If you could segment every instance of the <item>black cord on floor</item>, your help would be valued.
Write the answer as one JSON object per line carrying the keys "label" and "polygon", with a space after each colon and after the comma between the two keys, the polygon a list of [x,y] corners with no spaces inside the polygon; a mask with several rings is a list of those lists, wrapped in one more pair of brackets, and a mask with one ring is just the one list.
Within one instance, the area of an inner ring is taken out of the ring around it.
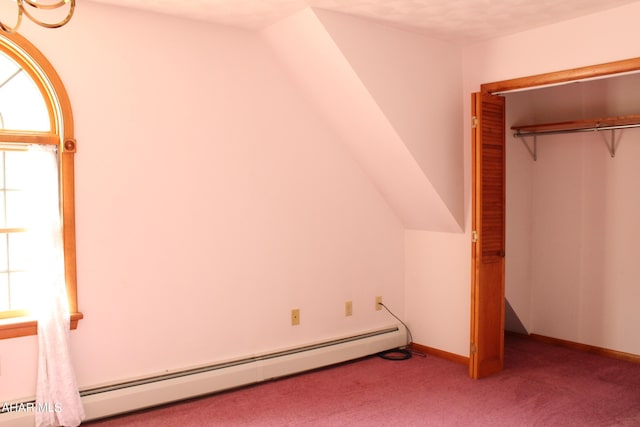
{"label": "black cord on floor", "polygon": [[378,356],[384,359],[389,360],[396,361],[407,360],[411,358],[414,353],[419,355],[423,357],[427,357],[424,354],[415,352],[409,349],[412,342],[412,336],[410,330],[406,324],[387,307],[382,303],[378,303],[383,307],[395,318],[404,326],[407,332],[407,343],[405,347],[394,349],[389,350],[378,353]]}
{"label": "black cord on floor", "polygon": [[393,349],[381,352],[376,355],[386,360],[396,361],[409,360],[412,356],[412,352],[405,348],[400,348],[396,349]]}

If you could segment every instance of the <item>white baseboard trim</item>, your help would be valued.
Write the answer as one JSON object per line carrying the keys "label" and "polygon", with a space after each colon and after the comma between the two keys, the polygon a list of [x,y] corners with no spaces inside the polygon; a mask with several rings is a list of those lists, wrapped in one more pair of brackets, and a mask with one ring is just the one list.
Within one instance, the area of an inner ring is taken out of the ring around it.
{"label": "white baseboard trim", "polygon": [[[81,391],[87,420],[93,420],[214,393],[327,366],[367,356],[391,349],[405,346],[408,342],[405,327],[397,326],[362,333],[285,350],[268,353],[201,367],[164,374]],[[31,411],[13,411],[0,414],[0,427],[30,427],[34,425],[35,413]]]}

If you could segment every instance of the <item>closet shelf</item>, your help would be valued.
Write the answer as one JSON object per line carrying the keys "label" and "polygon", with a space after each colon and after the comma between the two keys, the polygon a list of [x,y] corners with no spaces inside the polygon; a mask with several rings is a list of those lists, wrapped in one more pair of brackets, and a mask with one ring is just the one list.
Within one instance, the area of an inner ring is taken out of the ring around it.
{"label": "closet shelf", "polygon": [[552,123],[517,126],[512,126],[511,129],[517,132],[513,135],[517,137],[538,134],[547,134],[550,132],[563,132],[561,133],[588,131],[606,130],[612,127],[620,128],[635,127],[640,127],[640,114],[633,115],[595,119]]}
{"label": "closet shelf", "polygon": [[[640,127],[640,114],[636,115],[632,115],[584,120],[539,124],[515,126],[510,127],[516,132],[512,135],[521,139],[527,149],[535,161],[537,158],[537,136],[571,133],[582,132],[598,132],[602,137],[606,145],[611,157],[615,157],[616,149],[620,139],[616,140],[615,130]],[[529,145],[525,137],[533,137],[533,145]],[[603,131],[611,131],[611,138],[607,140],[607,137]]]}

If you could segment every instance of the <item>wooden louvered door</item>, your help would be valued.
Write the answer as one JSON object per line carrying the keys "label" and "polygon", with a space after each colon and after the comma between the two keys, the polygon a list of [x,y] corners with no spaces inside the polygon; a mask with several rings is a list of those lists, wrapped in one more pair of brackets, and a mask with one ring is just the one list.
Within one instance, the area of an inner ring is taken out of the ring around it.
{"label": "wooden louvered door", "polygon": [[501,370],[503,366],[504,340],[504,279],[505,257],[505,101],[504,97],[475,92],[472,96],[472,113],[474,120],[472,143],[472,226],[473,233],[472,254],[471,329],[470,362],[469,370],[471,378],[482,378]]}

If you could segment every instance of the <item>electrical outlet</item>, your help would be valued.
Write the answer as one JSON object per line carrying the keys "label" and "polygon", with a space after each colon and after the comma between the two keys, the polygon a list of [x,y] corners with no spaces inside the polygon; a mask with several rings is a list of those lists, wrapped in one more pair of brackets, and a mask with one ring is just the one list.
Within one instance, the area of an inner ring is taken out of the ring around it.
{"label": "electrical outlet", "polygon": [[291,325],[294,326],[299,325],[300,323],[300,310],[298,309],[292,309],[291,314]]}
{"label": "electrical outlet", "polygon": [[382,296],[376,296],[375,301],[375,310],[377,311],[382,309],[382,306],[379,304],[382,304]]}
{"label": "electrical outlet", "polygon": [[352,301],[346,301],[345,304],[345,316],[352,316],[353,312]]}

